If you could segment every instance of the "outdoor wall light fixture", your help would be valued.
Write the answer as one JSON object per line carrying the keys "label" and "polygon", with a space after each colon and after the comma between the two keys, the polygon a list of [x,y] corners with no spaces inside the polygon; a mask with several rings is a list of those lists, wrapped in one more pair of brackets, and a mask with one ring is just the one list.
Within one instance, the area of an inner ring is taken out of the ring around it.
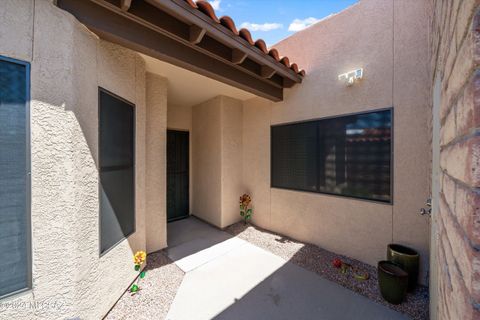
{"label": "outdoor wall light fixture", "polygon": [[360,68],[343,74],[340,74],[338,77],[339,80],[344,81],[347,86],[352,86],[355,82],[355,81],[359,80],[363,78],[363,68]]}

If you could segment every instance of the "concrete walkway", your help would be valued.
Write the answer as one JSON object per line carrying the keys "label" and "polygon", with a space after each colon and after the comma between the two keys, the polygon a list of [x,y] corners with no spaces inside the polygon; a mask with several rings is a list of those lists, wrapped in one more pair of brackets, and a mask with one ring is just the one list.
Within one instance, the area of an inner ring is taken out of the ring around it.
{"label": "concrete walkway", "polygon": [[408,317],[355,293],[337,284],[322,278],[275,255],[238,238],[216,229],[194,218],[190,218],[168,224],[168,255],[186,274],[168,313],[167,320],[178,320],[226,319],[230,320],[281,319],[289,320],[316,319],[369,319],[409,319]]}

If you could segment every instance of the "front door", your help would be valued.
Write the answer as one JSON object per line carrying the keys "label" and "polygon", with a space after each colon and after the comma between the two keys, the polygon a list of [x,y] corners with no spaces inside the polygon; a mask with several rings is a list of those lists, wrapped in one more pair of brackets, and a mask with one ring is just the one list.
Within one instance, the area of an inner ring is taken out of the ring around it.
{"label": "front door", "polygon": [[184,218],[189,216],[189,132],[182,131],[167,130],[167,218],[169,222]]}

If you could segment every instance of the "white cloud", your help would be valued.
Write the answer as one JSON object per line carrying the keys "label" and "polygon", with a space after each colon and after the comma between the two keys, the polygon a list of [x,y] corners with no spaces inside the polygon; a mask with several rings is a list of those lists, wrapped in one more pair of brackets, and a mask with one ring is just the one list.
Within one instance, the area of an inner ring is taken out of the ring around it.
{"label": "white cloud", "polygon": [[283,28],[283,25],[279,23],[265,23],[261,24],[246,22],[245,22],[241,24],[241,28],[246,28],[252,31],[269,31],[278,29]]}
{"label": "white cloud", "polygon": [[220,8],[221,0],[212,0],[208,2],[212,5],[212,6],[214,10],[221,10]]}
{"label": "white cloud", "polygon": [[288,31],[294,31],[292,32],[300,31],[321,20],[313,17],[308,17],[308,18],[301,20],[303,19],[294,19],[290,25],[289,26]]}

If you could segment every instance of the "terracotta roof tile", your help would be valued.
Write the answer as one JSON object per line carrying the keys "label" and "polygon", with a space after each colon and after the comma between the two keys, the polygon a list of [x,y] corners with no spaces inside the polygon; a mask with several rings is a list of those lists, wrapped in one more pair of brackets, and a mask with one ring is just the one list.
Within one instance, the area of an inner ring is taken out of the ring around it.
{"label": "terracotta roof tile", "polygon": [[220,19],[221,24],[231,30],[235,35],[239,35],[239,33],[232,18],[228,16],[222,16]]}
{"label": "terracotta roof tile", "polygon": [[268,54],[268,49],[266,44],[264,40],[263,39],[259,39],[255,41],[255,46],[265,53],[266,54]]}
{"label": "terracotta roof tile", "polygon": [[296,63],[292,63],[294,64],[291,64],[290,68],[294,71],[296,72],[294,73],[299,73],[298,65]]}
{"label": "terracotta roof tile", "polygon": [[281,57],[279,62],[283,64],[287,67],[290,68],[290,62],[288,57],[286,56],[282,57]]}
{"label": "terracotta roof tile", "polygon": [[275,59],[277,61],[281,60],[280,59],[280,57],[277,49],[273,48],[269,50],[269,55]]}
{"label": "terracotta roof tile", "polygon": [[197,1],[196,4],[197,8],[202,12],[208,16],[214,21],[217,23],[220,23],[220,21],[216,15],[214,10],[213,8],[208,1]]}
{"label": "terracotta roof tile", "polygon": [[200,0],[196,1],[192,0],[184,0],[189,6],[202,12],[216,23],[220,24],[245,40],[252,46],[254,46],[261,50],[265,54],[270,56],[278,62],[293,70],[296,73],[301,76],[305,76],[305,72],[303,69],[299,70],[297,63],[290,64],[290,61],[288,57],[280,57],[278,50],[273,48],[269,50],[264,40],[260,39],[254,41],[251,34],[249,30],[245,28],[243,28],[238,31],[232,18],[228,16],[222,16],[220,19],[216,16],[215,11],[209,2],[204,0]]}
{"label": "terracotta roof tile", "polygon": [[255,43],[252,38],[251,34],[249,30],[245,28],[242,28],[239,32],[240,37],[241,37],[249,43],[249,44],[253,46]]}
{"label": "terracotta roof tile", "polygon": [[196,1],[190,0],[185,0],[185,2],[186,2],[192,7],[196,9],[198,8],[198,7],[195,2]]}

